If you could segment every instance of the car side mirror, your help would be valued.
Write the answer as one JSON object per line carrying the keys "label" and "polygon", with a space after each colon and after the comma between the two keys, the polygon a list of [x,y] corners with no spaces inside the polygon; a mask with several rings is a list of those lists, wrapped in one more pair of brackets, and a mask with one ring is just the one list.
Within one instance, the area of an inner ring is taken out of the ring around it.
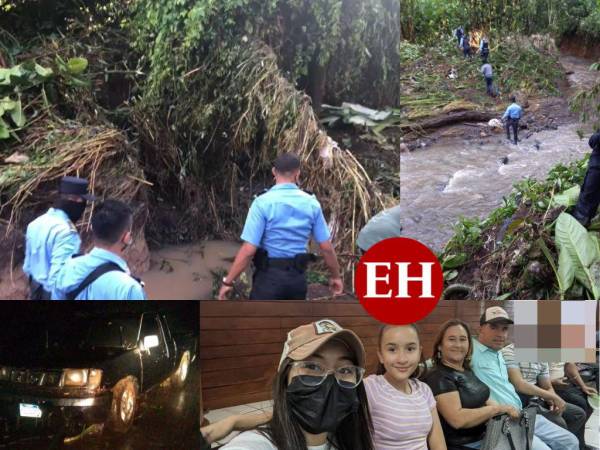
{"label": "car side mirror", "polygon": [[152,348],[158,347],[159,345],[159,339],[157,335],[147,335],[149,336],[145,336],[143,342],[144,350],[149,350]]}

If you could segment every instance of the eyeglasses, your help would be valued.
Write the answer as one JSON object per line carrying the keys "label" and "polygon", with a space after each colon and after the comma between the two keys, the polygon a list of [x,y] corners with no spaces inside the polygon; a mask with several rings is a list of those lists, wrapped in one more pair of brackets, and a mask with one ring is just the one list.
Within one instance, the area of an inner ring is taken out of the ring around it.
{"label": "eyeglasses", "polygon": [[314,387],[318,386],[324,382],[328,375],[333,374],[339,386],[343,388],[352,389],[357,387],[361,382],[365,372],[364,368],[352,365],[343,366],[336,369],[325,369],[320,363],[308,361],[299,361],[291,363],[291,367],[297,369],[299,379],[304,386]]}

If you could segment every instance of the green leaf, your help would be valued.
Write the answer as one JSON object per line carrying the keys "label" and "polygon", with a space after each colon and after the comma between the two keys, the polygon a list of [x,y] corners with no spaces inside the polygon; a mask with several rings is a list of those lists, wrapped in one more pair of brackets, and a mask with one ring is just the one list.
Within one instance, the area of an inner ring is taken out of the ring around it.
{"label": "green leaf", "polygon": [[50,68],[46,68],[36,63],[34,67],[36,73],[43,78],[48,78],[53,75],[53,70]]}
{"label": "green leaf", "polygon": [[6,122],[1,118],[0,119],[0,139],[8,139],[10,136],[9,128]]}
{"label": "green leaf", "polygon": [[451,270],[449,271],[445,271],[443,274],[444,281],[450,281],[457,277],[458,275],[458,271],[456,270]]}
{"label": "green leaf", "polygon": [[88,68],[88,63],[87,59],[78,57],[79,58],[70,58],[67,63],[67,69],[70,74],[74,75],[78,75],[84,72]]}
{"label": "green leaf", "polygon": [[559,289],[562,295],[570,286],[573,280],[569,284],[565,286],[563,279],[560,278],[558,270],[556,264],[552,255],[546,244],[542,238],[538,238],[536,242],[538,246],[542,252],[546,257],[558,281],[559,285]]}
{"label": "green leaf", "polygon": [[25,125],[26,121],[26,119],[23,112],[21,103],[20,99],[16,101],[15,100],[15,105],[12,110],[10,114],[13,122],[19,128]]}
{"label": "green leaf", "polygon": [[571,286],[575,278],[575,266],[570,259],[569,254],[565,251],[559,251],[559,257],[557,275],[557,279],[559,284],[559,288],[562,296]]}
{"label": "green leaf", "polygon": [[512,295],[512,293],[510,292],[503,294],[495,298],[495,300],[501,301],[509,299]]}
{"label": "green leaf", "polygon": [[10,111],[14,109],[16,105],[16,102],[12,100],[8,97],[3,97],[5,98],[0,99],[0,109],[4,112]]}
{"label": "green leaf", "polygon": [[570,207],[576,204],[579,197],[580,191],[580,185],[576,185],[566,190],[559,194],[558,194],[553,197],[553,205],[563,206]]}
{"label": "green leaf", "polygon": [[442,266],[444,270],[457,268],[464,264],[467,260],[467,256],[464,252],[456,255],[452,254],[446,256],[442,262]]}
{"label": "green leaf", "polygon": [[596,300],[600,299],[600,253],[597,242],[577,220],[567,213],[561,213],[556,221],[555,234],[555,238],[556,244],[559,249],[559,275],[564,283],[569,282],[570,272],[573,271],[574,277],[590,291]]}

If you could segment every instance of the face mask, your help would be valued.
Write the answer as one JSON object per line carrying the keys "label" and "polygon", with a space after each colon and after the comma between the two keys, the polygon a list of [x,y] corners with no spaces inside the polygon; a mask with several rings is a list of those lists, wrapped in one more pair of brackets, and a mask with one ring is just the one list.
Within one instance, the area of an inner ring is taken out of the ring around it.
{"label": "face mask", "polygon": [[299,376],[293,378],[287,389],[286,397],[294,418],[298,421],[299,425],[306,431],[313,434],[317,434],[325,432],[334,432],[347,416],[358,411],[359,401],[356,389],[348,389],[340,387],[337,383],[333,375],[329,375],[321,385],[315,387],[305,386],[300,380]]}
{"label": "face mask", "polygon": [[60,209],[64,211],[72,222],[75,223],[81,218],[86,208],[86,202],[78,202],[67,200],[61,200],[58,205],[58,209]]}

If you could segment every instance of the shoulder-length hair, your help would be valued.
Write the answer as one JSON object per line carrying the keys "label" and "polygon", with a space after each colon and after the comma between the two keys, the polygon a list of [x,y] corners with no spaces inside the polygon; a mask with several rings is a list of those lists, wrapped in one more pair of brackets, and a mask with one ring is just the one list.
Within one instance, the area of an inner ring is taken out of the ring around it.
{"label": "shoulder-length hair", "polygon": [[[286,358],[276,376],[273,386],[273,415],[271,421],[260,430],[275,446],[279,450],[298,450],[307,448],[307,443],[301,427],[294,418],[286,397],[286,392],[288,384],[288,376],[291,369],[292,359]],[[334,448],[338,450],[374,450],[372,438],[373,430],[372,421],[368,406],[368,401],[364,384],[362,381],[356,388],[360,404],[358,410],[345,418],[334,433],[331,433],[328,439]],[[357,364],[356,360],[352,363]]]}
{"label": "shoulder-length hair", "polygon": [[[400,326],[409,326],[413,328],[417,335],[418,340],[420,346],[420,333],[418,327],[413,323],[406,325],[384,325],[380,327],[378,338],[378,349],[381,353],[382,348],[384,332],[389,328]],[[423,355],[422,349],[420,348],[421,355],[418,367],[408,378],[419,378],[423,373],[425,369],[425,361]],[[385,367],[383,363],[379,362],[377,366],[376,373],[378,375],[382,375],[386,373]]]}
{"label": "shoulder-length hair", "polygon": [[451,319],[442,324],[439,332],[434,341],[432,352],[432,358],[434,365],[441,365],[442,361],[441,354],[438,349],[442,342],[446,332],[451,326],[461,326],[466,331],[469,347],[467,354],[463,363],[463,368],[470,370],[470,364],[472,353],[472,337],[470,329],[467,323],[459,319]]}

